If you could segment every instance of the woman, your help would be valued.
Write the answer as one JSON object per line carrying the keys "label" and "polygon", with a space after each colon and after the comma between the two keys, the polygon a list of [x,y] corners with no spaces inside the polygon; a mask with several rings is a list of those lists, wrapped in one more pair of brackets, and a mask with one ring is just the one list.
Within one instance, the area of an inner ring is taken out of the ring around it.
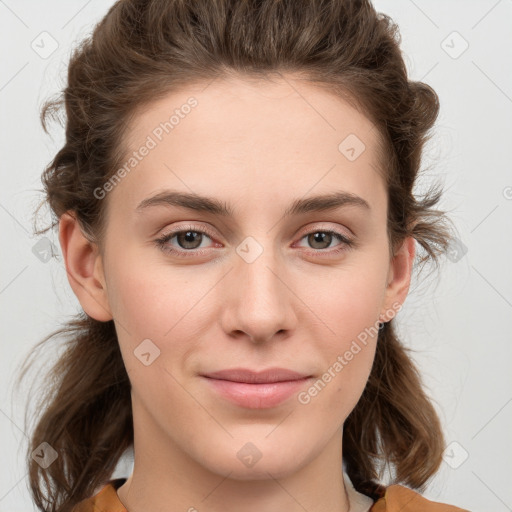
{"label": "woman", "polygon": [[[34,501],[41,510],[64,511],[220,510],[455,511],[456,507],[434,503],[419,495],[441,464],[444,440],[437,414],[422,387],[420,376],[395,331],[394,320],[406,298],[414,265],[437,261],[450,242],[449,220],[435,208],[442,192],[434,186],[422,199],[413,194],[423,147],[439,111],[437,94],[424,83],[408,81],[396,25],[365,1],[299,0],[120,0],[71,57],[63,101],[46,103],[42,121],[63,102],[67,116],[66,142],[45,171],[43,181],[55,218],[69,282],[84,311],[58,332],[69,344],[49,376],[46,404],[31,438],[29,472]],[[130,478],[111,479],[121,455],[133,446],[135,464]],[[392,474],[384,484],[385,468]]]}

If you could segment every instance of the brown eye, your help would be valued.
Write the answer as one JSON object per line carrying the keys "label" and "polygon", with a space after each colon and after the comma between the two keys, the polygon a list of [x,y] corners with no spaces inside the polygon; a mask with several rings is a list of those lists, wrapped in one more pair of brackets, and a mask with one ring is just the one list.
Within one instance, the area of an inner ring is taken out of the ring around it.
{"label": "brown eye", "polygon": [[314,233],[307,235],[308,239],[308,243],[310,243],[311,247],[315,249],[324,249],[328,248],[333,238],[332,233],[328,232],[319,231]]}
{"label": "brown eye", "polygon": [[201,244],[203,233],[196,231],[182,231],[175,235],[178,243],[181,248],[186,249],[194,249],[198,248]]}
{"label": "brown eye", "polygon": [[[345,250],[354,245],[354,241],[349,239],[342,234],[335,231],[327,230],[317,230],[304,235],[301,240],[306,239],[308,245],[306,249],[310,248],[314,250],[310,252],[324,253],[330,254]],[[331,245],[336,239],[340,242],[336,245]],[[328,252],[329,248],[334,248]]]}
{"label": "brown eye", "polygon": [[[207,246],[203,245],[208,239],[212,240],[214,234],[210,234],[204,227],[200,229],[193,226],[184,226],[183,228],[174,230],[162,236],[155,241],[156,245],[163,251],[181,257],[189,257],[201,255],[207,251]],[[172,241],[176,239],[174,243]]]}

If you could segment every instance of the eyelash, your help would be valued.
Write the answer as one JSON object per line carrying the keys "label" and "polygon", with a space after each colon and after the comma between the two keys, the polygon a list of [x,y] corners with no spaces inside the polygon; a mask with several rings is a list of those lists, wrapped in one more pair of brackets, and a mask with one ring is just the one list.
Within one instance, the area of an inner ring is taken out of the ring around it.
{"label": "eyelash", "polygon": [[[171,254],[175,256],[187,258],[187,257],[200,256],[208,252],[208,249],[204,250],[195,249],[187,250],[177,250],[168,245],[168,242],[177,235],[184,232],[190,231],[197,233],[205,234],[212,239],[216,236],[203,227],[199,228],[193,225],[189,225],[165,234],[155,240],[156,245],[164,252]],[[310,234],[319,233],[323,233],[333,235],[341,242],[339,248],[333,250],[321,249],[310,249],[309,252],[317,255],[320,253],[327,253],[330,255],[335,255],[351,248],[355,246],[355,242],[338,232],[338,231],[317,229],[304,234],[300,239],[301,240]]]}

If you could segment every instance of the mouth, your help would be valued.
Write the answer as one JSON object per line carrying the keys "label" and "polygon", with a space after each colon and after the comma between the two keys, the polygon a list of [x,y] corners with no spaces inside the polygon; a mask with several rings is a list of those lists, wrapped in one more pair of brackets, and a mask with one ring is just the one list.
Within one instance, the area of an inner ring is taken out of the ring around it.
{"label": "mouth", "polygon": [[241,368],[237,368],[233,369],[229,369],[208,373],[203,375],[204,377],[213,379],[252,384],[256,384],[280,382],[287,382],[299,380],[311,377],[311,375],[304,374],[290,370],[281,368],[270,368],[265,370],[257,371]]}
{"label": "mouth", "polygon": [[211,390],[216,394],[241,407],[252,409],[267,409],[280,405],[301,389],[314,376],[282,368],[272,368],[260,371],[238,368],[213,372],[201,375]]}

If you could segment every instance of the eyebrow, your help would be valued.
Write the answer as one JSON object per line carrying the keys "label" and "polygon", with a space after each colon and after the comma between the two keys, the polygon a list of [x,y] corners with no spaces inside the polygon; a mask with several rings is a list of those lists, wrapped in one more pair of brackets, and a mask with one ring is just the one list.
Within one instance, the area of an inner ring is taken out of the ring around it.
{"label": "eyebrow", "polygon": [[[167,190],[145,199],[136,207],[136,212],[140,213],[151,207],[160,206],[173,206],[180,207],[192,210],[205,212],[226,217],[234,217],[234,211],[232,207],[226,203],[215,198],[200,195],[193,193],[185,193],[171,190]],[[294,200],[284,213],[284,217],[309,213],[332,210],[347,206],[355,206],[370,210],[370,206],[367,201],[361,197],[349,192],[341,191],[304,198]]]}

